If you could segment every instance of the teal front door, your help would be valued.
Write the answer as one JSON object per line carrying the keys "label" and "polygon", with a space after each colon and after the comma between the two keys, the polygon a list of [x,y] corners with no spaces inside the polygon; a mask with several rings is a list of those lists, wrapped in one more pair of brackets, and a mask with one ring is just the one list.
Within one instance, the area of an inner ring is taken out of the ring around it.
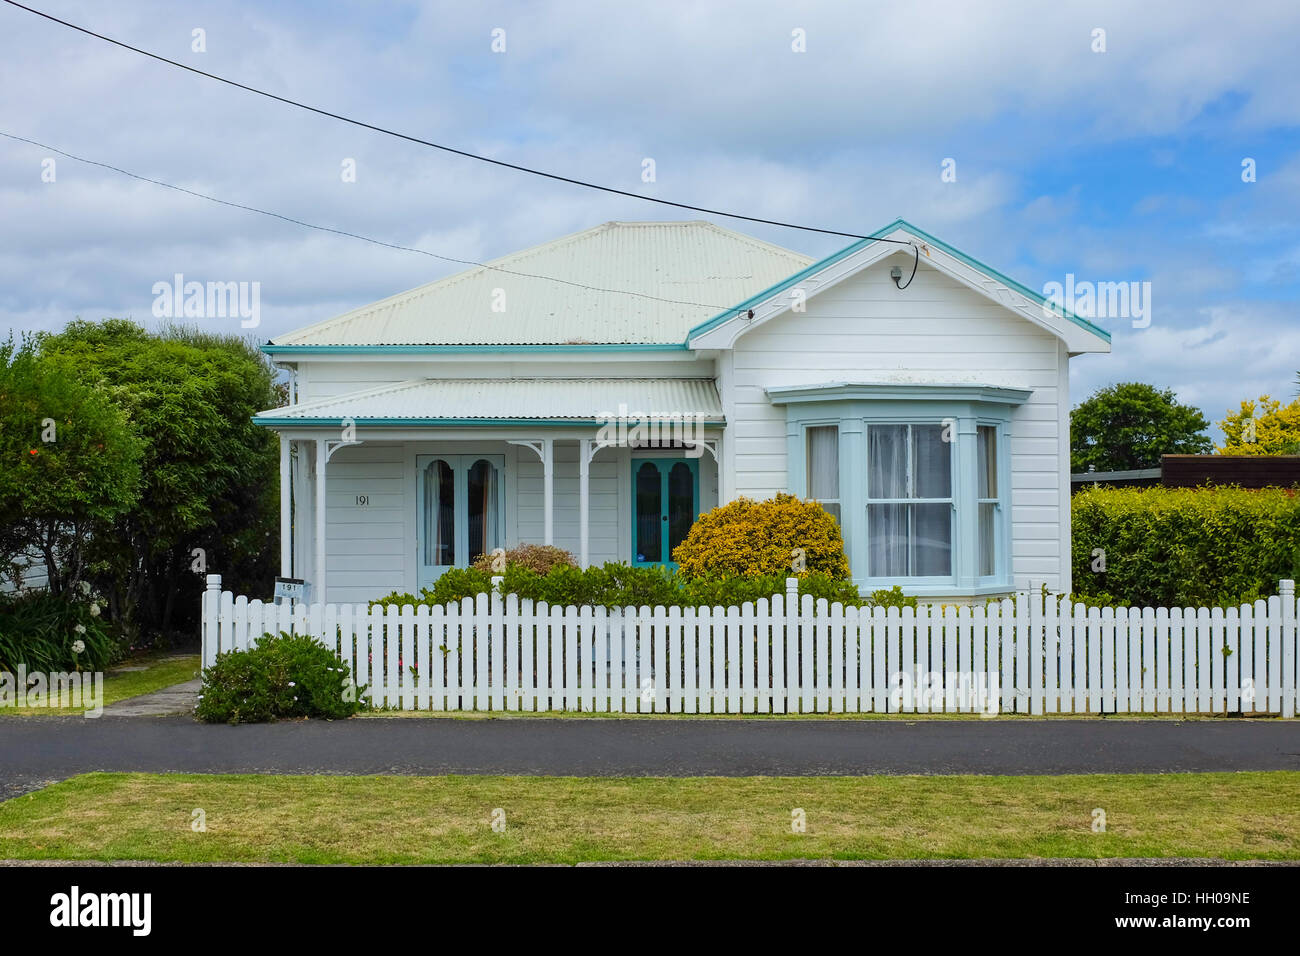
{"label": "teal front door", "polygon": [[675,569],[676,563],[671,560],[672,552],[686,537],[698,513],[698,459],[672,458],[668,459],[633,459],[633,502],[632,561],[634,565],[664,565]]}

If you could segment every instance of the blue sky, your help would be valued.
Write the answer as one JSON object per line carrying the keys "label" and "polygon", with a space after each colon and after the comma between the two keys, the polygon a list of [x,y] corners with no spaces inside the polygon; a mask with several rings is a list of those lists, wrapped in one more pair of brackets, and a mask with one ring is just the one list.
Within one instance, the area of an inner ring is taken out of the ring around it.
{"label": "blue sky", "polygon": [[[1300,64],[1300,4],[1276,2],[1212,3],[694,3],[616,4],[569,0],[527,3],[187,3],[32,0],[50,13],[213,72],[436,141],[650,195],[855,232],[873,230],[900,215],[1037,290],[1072,273],[1078,280],[1151,282],[1152,324],[1139,330],[1123,319],[1098,320],[1115,335],[1113,354],[1076,359],[1072,373],[1075,402],[1106,382],[1141,380],[1172,389],[1215,421],[1243,398],[1265,392],[1290,400],[1300,359]],[[316,117],[195,77],[7,8],[0,8],[0,129],[142,174],[300,218],[455,257],[483,260],[613,219],[683,218],[672,210],[496,169]],[[55,183],[41,182],[42,149],[0,138],[0,323],[15,331],[56,328],[74,316],[150,318],[153,283],[181,272],[191,279],[260,281],[263,339],[455,271],[454,266],[229,210],[59,158]],[[719,223],[816,256],[843,244],[828,237],[719,219]],[[657,182],[641,183],[642,158],[656,159]],[[341,182],[342,159],[356,159],[357,182]],[[491,52],[491,30],[506,30],[506,53]],[[207,52],[191,51],[193,29],[206,31]],[[806,53],[790,49],[793,29],[807,34]],[[1241,162],[1255,160],[1257,181],[1242,182]],[[956,181],[941,182],[941,163],[955,160]],[[1106,30],[1106,52],[1093,51],[1096,28]]]}

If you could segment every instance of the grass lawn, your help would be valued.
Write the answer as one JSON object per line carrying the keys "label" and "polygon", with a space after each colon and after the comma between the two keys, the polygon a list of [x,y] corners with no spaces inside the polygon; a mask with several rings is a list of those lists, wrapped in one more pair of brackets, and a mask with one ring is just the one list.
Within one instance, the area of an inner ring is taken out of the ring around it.
{"label": "grass lawn", "polygon": [[[1263,772],[1154,775],[1101,775],[1040,777],[600,778],[461,776],[454,777],[88,774],[0,804],[0,858],[335,863],[520,863],[688,859],[1079,857],[1190,857],[1300,859],[1300,772]],[[792,810],[806,813],[806,833],[792,833]],[[1105,810],[1106,832],[1092,832],[1094,807]],[[190,829],[196,808],[206,813],[206,833]],[[497,807],[504,811],[505,829],[495,833],[490,822]]]}
{"label": "grass lawn", "polygon": [[[176,684],[188,681],[199,676],[200,658],[198,654],[182,656],[160,655],[130,659],[117,666],[145,666],[145,671],[107,672],[103,683],[104,705],[128,698],[154,692]],[[0,707],[0,717],[15,715],[75,715],[84,712],[79,708],[50,708],[46,707],[26,708]]]}

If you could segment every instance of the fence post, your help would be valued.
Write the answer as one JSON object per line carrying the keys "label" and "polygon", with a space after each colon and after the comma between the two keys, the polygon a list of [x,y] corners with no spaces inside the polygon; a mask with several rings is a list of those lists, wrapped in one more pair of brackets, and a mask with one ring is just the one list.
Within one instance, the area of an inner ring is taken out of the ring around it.
{"label": "fence post", "polygon": [[786,577],[786,607],[788,613],[788,609],[798,607],[798,600],[799,582],[797,577]]}
{"label": "fence post", "polygon": [[207,574],[206,579],[206,588],[203,594],[201,604],[201,656],[202,666],[209,666],[215,662],[216,651],[218,647],[219,603],[222,578],[220,574]]}
{"label": "fence post", "polygon": [[1282,623],[1281,632],[1282,641],[1281,656],[1282,684],[1282,716],[1288,719],[1295,716],[1297,691],[1296,676],[1297,640],[1295,582],[1291,579],[1282,579],[1280,585]]}

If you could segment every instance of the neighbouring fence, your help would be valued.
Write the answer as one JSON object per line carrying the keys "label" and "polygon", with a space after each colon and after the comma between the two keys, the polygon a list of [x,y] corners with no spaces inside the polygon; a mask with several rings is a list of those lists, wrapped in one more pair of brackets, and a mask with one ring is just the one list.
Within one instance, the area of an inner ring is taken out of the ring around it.
{"label": "neighbouring fence", "polygon": [[202,610],[203,662],[209,666],[221,652],[246,648],[266,632],[308,634],[324,642],[352,667],[355,680],[376,707],[446,711],[566,711],[642,713],[1165,713],[1265,713],[1293,717],[1297,701],[1297,610],[1294,581],[1281,581],[1281,595],[1231,608],[1097,608],[1027,592],[980,607],[862,608],[798,598],[794,578],[787,593],[738,607],[634,608],[554,607],[495,593],[436,607],[264,603],[221,591],[220,575],[209,575]]}

